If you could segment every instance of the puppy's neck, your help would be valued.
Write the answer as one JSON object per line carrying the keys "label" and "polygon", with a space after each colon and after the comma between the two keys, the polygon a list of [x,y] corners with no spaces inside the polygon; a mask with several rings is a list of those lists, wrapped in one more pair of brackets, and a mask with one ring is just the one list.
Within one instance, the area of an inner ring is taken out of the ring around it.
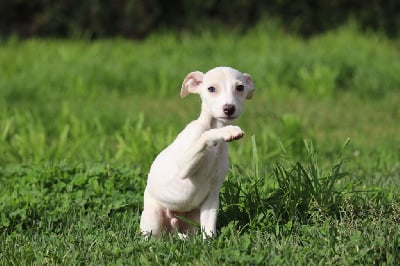
{"label": "puppy's neck", "polygon": [[203,108],[198,119],[199,122],[209,129],[217,128],[221,128],[227,125],[227,123],[225,123],[222,121],[212,116],[207,110]]}

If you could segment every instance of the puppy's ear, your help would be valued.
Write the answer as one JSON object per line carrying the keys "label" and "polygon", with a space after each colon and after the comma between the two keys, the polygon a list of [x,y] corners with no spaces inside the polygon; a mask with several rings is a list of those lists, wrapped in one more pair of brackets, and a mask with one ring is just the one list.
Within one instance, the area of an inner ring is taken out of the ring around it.
{"label": "puppy's ear", "polygon": [[255,91],[255,86],[252,78],[249,74],[245,73],[242,75],[244,75],[245,81],[249,89],[247,94],[246,99],[251,99],[253,95],[254,89]]}
{"label": "puppy's ear", "polygon": [[190,93],[199,93],[198,88],[201,83],[202,83],[203,79],[203,73],[199,71],[195,71],[188,74],[184,80],[182,85],[180,94],[182,98],[186,96]]}

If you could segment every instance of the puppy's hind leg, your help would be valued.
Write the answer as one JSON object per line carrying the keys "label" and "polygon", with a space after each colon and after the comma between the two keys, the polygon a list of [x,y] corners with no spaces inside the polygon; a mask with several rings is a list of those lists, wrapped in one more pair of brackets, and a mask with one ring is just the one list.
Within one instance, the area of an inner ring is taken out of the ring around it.
{"label": "puppy's hind leg", "polygon": [[164,227],[164,210],[159,206],[152,202],[149,198],[145,196],[144,203],[144,208],[141,216],[140,225],[140,230],[147,241],[151,236],[152,237],[160,238]]}

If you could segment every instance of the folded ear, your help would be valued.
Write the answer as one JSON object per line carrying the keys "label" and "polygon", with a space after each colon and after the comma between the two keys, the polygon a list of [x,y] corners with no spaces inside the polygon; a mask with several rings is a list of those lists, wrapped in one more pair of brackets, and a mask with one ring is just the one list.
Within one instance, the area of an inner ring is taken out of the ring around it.
{"label": "folded ear", "polygon": [[245,81],[249,89],[247,94],[246,99],[251,99],[253,95],[254,89],[255,91],[255,86],[252,78],[249,74],[245,73],[242,75],[244,75]]}
{"label": "folded ear", "polygon": [[185,78],[182,85],[180,94],[182,98],[186,96],[190,93],[199,93],[198,86],[202,83],[203,77],[203,73],[199,71],[195,71],[188,74]]}

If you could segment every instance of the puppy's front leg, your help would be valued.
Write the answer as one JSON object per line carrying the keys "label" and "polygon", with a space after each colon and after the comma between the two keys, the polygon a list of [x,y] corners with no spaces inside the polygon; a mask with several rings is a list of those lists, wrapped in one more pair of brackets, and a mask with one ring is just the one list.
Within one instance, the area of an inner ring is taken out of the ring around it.
{"label": "puppy's front leg", "polygon": [[201,134],[200,138],[196,141],[194,145],[184,152],[182,156],[178,162],[179,173],[179,177],[183,179],[193,175],[198,170],[201,165],[199,162],[203,159],[208,149],[213,147],[222,142],[228,142],[242,138],[245,133],[239,128],[241,127],[229,125],[221,128],[211,129]]}
{"label": "puppy's front leg", "polygon": [[216,224],[219,205],[219,192],[220,186],[216,187],[214,187],[206,199],[203,203],[200,209],[200,223],[203,236],[203,239],[206,239],[207,237],[211,237],[216,235]]}

